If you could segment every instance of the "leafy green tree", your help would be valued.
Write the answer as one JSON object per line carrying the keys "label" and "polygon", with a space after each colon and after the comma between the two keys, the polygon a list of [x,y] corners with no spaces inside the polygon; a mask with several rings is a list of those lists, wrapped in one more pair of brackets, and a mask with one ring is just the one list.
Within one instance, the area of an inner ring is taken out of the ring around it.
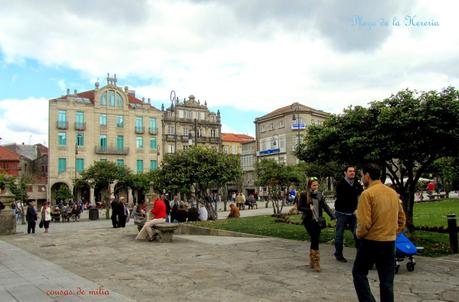
{"label": "leafy green tree", "polygon": [[274,214],[280,214],[283,208],[285,199],[287,196],[286,192],[290,185],[299,186],[305,182],[305,175],[302,169],[304,166],[299,165],[295,166],[286,166],[271,159],[262,159],[257,164],[256,170],[257,176],[256,186],[264,186],[268,188],[268,196],[272,203]]}
{"label": "leafy green tree", "polygon": [[444,187],[443,188],[446,193],[447,198],[451,190],[459,188],[458,183],[459,185],[459,157],[444,157],[434,161],[430,167],[426,170],[431,174],[436,175],[440,180]]}
{"label": "leafy green tree", "polygon": [[[124,181],[128,176],[130,172],[127,168],[117,165],[113,162],[107,161],[97,161],[86,170],[81,173],[81,180],[92,184],[97,187],[106,188],[109,190],[109,185],[113,183],[115,180]],[[106,210],[106,218],[109,219],[110,214],[110,201],[108,197],[104,198],[104,202]],[[113,192],[109,192],[110,195]]]}
{"label": "leafy green tree", "polygon": [[[222,188],[227,182],[236,182],[242,177],[242,171],[238,157],[220,153],[213,149],[196,146],[185,151],[167,155],[164,159],[159,170],[153,179],[154,185],[161,189],[175,193],[182,193],[189,196],[193,189],[198,200],[202,202],[206,200],[206,194],[208,189],[217,188]],[[215,210],[206,201],[206,206],[210,211],[209,216],[216,216]]]}
{"label": "leafy green tree", "polygon": [[414,195],[419,178],[434,161],[445,156],[457,156],[459,149],[459,112],[458,91],[450,87],[439,92],[433,91],[419,93],[408,90],[404,90],[382,101],[376,101],[370,104],[368,109],[360,106],[347,108],[342,115],[333,115],[321,125],[308,128],[307,141],[300,146],[297,152],[298,157],[303,160],[320,164],[335,162],[339,164],[361,164],[367,161],[374,161],[380,164],[385,171],[384,175],[390,178],[397,192],[400,193],[407,216],[407,225],[412,232],[413,228],[413,213]]}
{"label": "leafy green tree", "polygon": [[66,185],[61,185],[57,191],[56,192],[56,197],[55,195],[56,201],[65,201],[69,200],[73,198],[73,194],[72,193]]}
{"label": "leafy green tree", "polygon": [[[19,201],[24,205],[25,205],[28,199],[27,187],[30,183],[30,179],[29,178],[4,177],[3,180],[3,185],[4,187],[6,183],[6,185],[15,198],[15,201]],[[21,223],[25,225],[25,219],[24,206],[22,206],[21,208],[20,206],[22,220]]]}

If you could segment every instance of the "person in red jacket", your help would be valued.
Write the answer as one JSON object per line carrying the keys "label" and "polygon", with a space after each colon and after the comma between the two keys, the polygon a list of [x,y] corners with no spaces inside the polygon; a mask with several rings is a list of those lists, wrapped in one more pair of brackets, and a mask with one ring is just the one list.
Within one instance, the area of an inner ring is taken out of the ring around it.
{"label": "person in red jacket", "polygon": [[151,220],[145,223],[136,238],[138,240],[142,240],[147,239],[153,241],[156,234],[152,228],[153,225],[166,222],[166,206],[163,200],[157,197],[153,202],[153,207],[150,212],[151,216]]}

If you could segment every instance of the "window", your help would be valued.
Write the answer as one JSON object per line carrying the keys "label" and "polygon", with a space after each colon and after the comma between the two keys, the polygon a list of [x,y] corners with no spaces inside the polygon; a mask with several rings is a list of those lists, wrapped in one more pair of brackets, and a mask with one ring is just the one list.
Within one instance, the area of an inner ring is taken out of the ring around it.
{"label": "window", "polygon": [[200,120],[204,120],[205,118],[205,113],[203,112],[199,112],[199,118]]}
{"label": "window", "polygon": [[59,110],[58,113],[58,121],[61,122],[66,122],[67,120],[66,115],[66,111],[62,110]]}
{"label": "window", "polygon": [[174,132],[175,129],[174,126],[168,126],[168,132],[166,132],[170,135],[174,135],[175,134],[175,130]]}
{"label": "window", "polygon": [[167,153],[175,153],[175,146],[173,144],[169,144],[168,146],[167,144]]}
{"label": "window", "polygon": [[75,119],[76,123],[84,123],[84,112],[78,111],[76,113]]}
{"label": "window", "polygon": [[124,159],[117,159],[116,162],[117,166],[124,166]]}
{"label": "window", "polygon": [[144,168],[143,167],[143,160],[137,160],[137,173],[143,173]]}
{"label": "window", "polygon": [[111,107],[115,107],[115,92],[113,91],[108,91],[108,96],[109,106]]}
{"label": "window", "polygon": [[124,148],[124,136],[120,135],[118,135],[116,141],[116,146],[117,150],[123,150]]}
{"label": "window", "polygon": [[136,145],[137,149],[143,149],[144,146],[143,141],[143,137],[141,136],[137,136],[136,139]]}
{"label": "window", "polygon": [[84,169],[84,159],[82,159],[78,158],[77,160],[76,158],[76,170],[78,173],[82,173]]}
{"label": "window", "polygon": [[119,128],[123,128],[124,126],[124,116],[117,116],[116,119],[116,126]]}
{"label": "window", "polygon": [[152,128],[152,130],[157,128],[156,119],[157,118],[149,118],[149,126],[151,130]]}
{"label": "window", "polygon": [[277,128],[282,128],[286,125],[284,125],[284,121],[282,120],[280,121],[279,122],[279,127]]}
{"label": "window", "polygon": [[211,129],[211,137],[216,137],[216,129]]}
{"label": "window", "polygon": [[66,170],[66,158],[59,158],[58,161],[58,174],[64,173]]}
{"label": "window", "polygon": [[157,160],[150,160],[150,170],[152,170],[152,171],[157,169]]}
{"label": "window", "polygon": [[67,144],[66,133],[64,132],[59,132],[58,135],[58,145],[63,146],[65,146]]}
{"label": "window", "polygon": [[84,133],[82,133],[78,132],[76,135],[76,144],[79,148],[80,147],[84,146]]}
{"label": "window", "polygon": [[103,106],[107,106],[107,105],[112,108],[116,107],[121,108],[123,105],[123,101],[122,97],[119,93],[115,91],[110,90],[102,93],[100,97],[100,105]]}
{"label": "window", "polygon": [[200,137],[202,136],[202,130],[203,129],[199,128],[197,130],[197,136]]}
{"label": "window", "polygon": [[105,114],[100,114],[99,121],[100,126],[106,126],[107,124],[107,115]]}
{"label": "window", "polygon": [[101,95],[100,99],[100,103],[102,106],[106,106],[107,104],[107,93],[105,92]]}
{"label": "window", "polygon": [[155,150],[157,149],[157,141],[155,136],[154,138],[150,138],[150,149]]}
{"label": "window", "polygon": [[182,110],[178,110],[178,117],[180,118],[184,118],[185,116],[184,111]]}
{"label": "window", "polygon": [[143,126],[143,117],[136,117],[135,123],[135,127],[138,128],[144,127]]}
{"label": "window", "polygon": [[105,135],[100,135],[99,140],[100,144],[100,148],[103,150],[106,150],[107,148],[107,136]]}
{"label": "window", "polygon": [[184,128],[183,130],[183,134],[186,138],[187,136],[188,138],[189,130],[188,128]]}

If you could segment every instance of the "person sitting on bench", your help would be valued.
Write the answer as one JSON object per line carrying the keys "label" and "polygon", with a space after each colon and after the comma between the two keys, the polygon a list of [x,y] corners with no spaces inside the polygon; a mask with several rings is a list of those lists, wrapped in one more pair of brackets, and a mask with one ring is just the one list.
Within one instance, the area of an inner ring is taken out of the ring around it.
{"label": "person sitting on bench", "polygon": [[166,221],[166,207],[164,201],[155,195],[153,199],[153,209],[150,211],[151,215],[151,220],[146,222],[145,223],[135,239],[139,240],[143,240],[147,239],[151,241],[155,240],[155,236],[158,233],[151,228],[156,224],[163,223]]}

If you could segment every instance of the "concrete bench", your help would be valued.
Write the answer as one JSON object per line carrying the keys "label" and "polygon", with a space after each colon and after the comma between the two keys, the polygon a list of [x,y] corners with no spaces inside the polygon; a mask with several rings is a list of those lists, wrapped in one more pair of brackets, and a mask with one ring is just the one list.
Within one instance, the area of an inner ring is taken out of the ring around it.
{"label": "concrete bench", "polygon": [[439,199],[446,198],[446,192],[442,192],[440,193],[428,194],[429,201],[430,200]]}
{"label": "concrete bench", "polygon": [[158,241],[161,242],[172,242],[173,238],[174,231],[178,228],[179,224],[173,223],[158,223],[160,224],[153,225],[152,228],[157,231],[157,233],[159,237]]}

